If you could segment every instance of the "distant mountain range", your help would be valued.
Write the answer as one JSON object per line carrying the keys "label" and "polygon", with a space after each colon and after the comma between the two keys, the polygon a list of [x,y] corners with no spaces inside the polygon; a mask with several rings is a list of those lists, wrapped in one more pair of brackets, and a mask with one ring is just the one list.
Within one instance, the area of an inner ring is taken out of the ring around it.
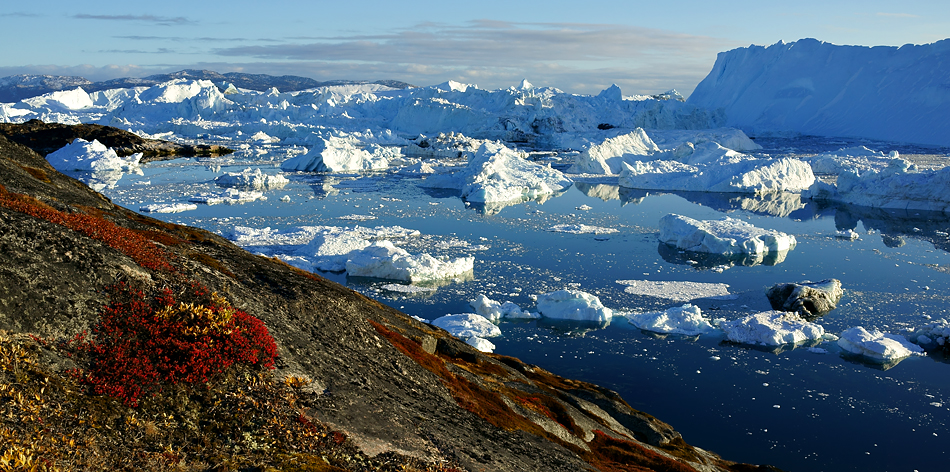
{"label": "distant mountain range", "polygon": [[405,82],[393,80],[361,81],[348,80],[318,81],[310,78],[290,75],[278,76],[232,72],[222,74],[214,71],[187,69],[173,73],[152,75],[142,78],[119,78],[96,82],[77,76],[31,75],[16,75],[0,78],[0,102],[13,102],[51,92],[81,87],[87,92],[92,92],[117,88],[146,87],[174,79],[185,78],[197,80],[210,80],[220,87],[222,83],[227,82],[239,88],[264,91],[274,87],[283,92],[289,92],[326,86],[364,84],[378,84],[400,89],[415,87]]}

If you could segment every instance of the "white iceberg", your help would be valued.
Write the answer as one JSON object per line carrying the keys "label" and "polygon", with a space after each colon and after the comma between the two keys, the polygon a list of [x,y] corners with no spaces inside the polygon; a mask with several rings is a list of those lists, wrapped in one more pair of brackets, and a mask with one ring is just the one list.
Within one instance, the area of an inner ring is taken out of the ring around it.
{"label": "white iceberg", "polygon": [[781,192],[799,192],[808,188],[816,181],[810,165],[800,160],[787,158],[752,158],[731,156],[728,151],[714,143],[708,143],[713,149],[706,149],[702,152],[692,152],[683,158],[689,163],[669,160],[623,163],[619,179],[619,186],[630,188],[678,191],[751,193],[757,194]]}
{"label": "white iceberg", "polygon": [[431,321],[431,324],[447,331],[454,336],[461,339],[467,339],[473,337],[484,338],[502,336],[500,328],[487,319],[479,315],[470,313],[465,314],[456,314],[443,316]]}
{"label": "white iceberg", "polygon": [[882,332],[878,330],[869,331],[859,326],[847,329],[842,332],[837,342],[839,346],[846,351],[881,363],[891,363],[913,355],[920,355],[924,350],[919,346],[912,343],[902,336]]}
{"label": "white iceberg", "polygon": [[838,149],[833,152],[826,152],[804,159],[809,163],[816,174],[830,174],[837,175],[849,170],[856,170],[860,172],[871,170],[881,170],[889,165],[891,161],[900,158],[897,151],[893,151],[886,155],[882,152],[872,150],[864,146],[857,146]]}
{"label": "white iceberg", "polygon": [[46,159],[54,168],[60,171],[93,171],[130,170],[138,167],[143,154],[137,153],[127,157],[121,157],[112,149],[107,147],[96,140],[90,142],[80,138],[76,138],[69,144],[47,155]]}
{"label": "white iceberg", "polygon": [[945,318],[936,320],[919,327],[908,336],[908,339],[916,343],[927,349],[937,348],[944,349],[950,349],[950,323],[950,319]]}
{"label": "white iceberg", "polygon": [[879,171],[872,169],[861,172],[850,170],[842,172],[834,185],[818,181],[804,193],[801,197],[816,200],[832,201],[867,207],[950,212],[950,167],[945,167],[939,170],[919,170],[911,162],[901,159],[895,159],[890,161],[887,167]]}
{"label": "white iceberg", "polygon": [[555,319],[577,321],[610,322],[614,312],[608,308],[604,307],[597,296],[579,290],[561,290],[537,296],[537,309],[543,317]]}
{"label": "white iceberg", "polygon": [[747,222],[727,217],[720,220],[698,220],[675,214],[670,214],[661,218],[659,240],[683,250],[723,255],[734,255],[741,254],[758,255],[792,250],[797,243],[794,236],[777,231],[758,228]]}
{"label": "white iceberg", "polygon": [[795,313],[775,311],[768,311],[755,314],[733,321],[724,321],[718,326],[723,330],[730,341],[743,344],[755,344],[771,346],[778,346],[784,344],[795,344],[807,341],[821,340],[824,335],[824,328],[820,325],[806,321]]}
{"label": "white iceberg", "polygon": [[158,203],[156,204],[151,204],[140,207],[140,212],[159,213],[177,213],[187,211],[195,210],[199,207],[195,204],[181,203]]}
{"label": "white iceberg", "polygon": [[562,224],[553,226],[547,229],[547,231],[575,234],[610,234],[620,232],[617,229],[586,225],[582,224]]}
{"label": "white iceberg", "polygon": [[486,318],[493,322],[497,322],[503,318],[518,319],[533,319],[540,318],[541,315],[537,313],[532,313],[526,310],[522,310],[517,304],[507,301],[503,303],[490,299],[485,294],[479,294],[476,299],[471,301],[470,304],[477,314]]}
{"label": "white iceberg", "polygon": [[707,283],[683,281],[660,281],[638,280],[617,280],[616,284],[625,285],[624,292],[629,294],[651,296],[681,302],[686,302],[701,298],[712,298],[721,300],[736,299],[737,295],[730,294],[728,284],[722,283]]}
{"label": "white iceberg", "polygon": [[215,178],[215,182],[218,186],[236,188],[244,190],[255,190],[259,191],[279,189],[285,186],[289,183],[288,179],[281,174],[271,175],[263,173],[261,169],[254,169],[248,168],[243,171],[238,173],[226,173]]}
{"label": "white iceberg", "polygon": [[268,199],[259,191],[246,191],[230,188],[225,191],[218,193],[203,193],[195,195],[189,198],[190,202],[210,205],[223,204],[239,204]]}
{"label": "white iceberg", "polygon": [[510,149],[502,144],[494,142],[486,142],[480,146],[478,150],[470,159],[466,167],[451,174],[438,174],[428,177],[422,185],[427,187],[457,189],[467,201],[483,203],[494,202],[526,201],[562,191],[570,187],[573,182],[558,171],[549,167],[526,160],[524,155]]}
{"label": "white iceberg", "polygon": [[413,255],[401,248],[396,247],[389,241],[377,241],[361,250],[350,252],[345,267],[348,275],[415,282],[424,281],[429,281],[452,278],[473,270],[474,262],[474,257],[462,257],[450,260],[440,260],[428,254]]}
{"label": "white iceberg", "polygon": [[627,320],[636,327],[649,331],[667,334],[698,335],[716,331],[715,327],[702,315],[700,308],[690,304],[677,307],[673,307],[661,312],[653,312],[638,314],[630,314],[626,315]]}
{"label": "white iceberg", "polygon": [[477,336],[473,336],[466,339],[466,343],[472,346],[481,352],[492,353],[496,347],[495,345],[486,339]]}
{"label": "white iceberg", "polygon": [[606,139],[600,143],[591,145],[577,156],[573,165],[568,169],[568,173],[603,174],[618,174],[622,171],[621,163],[626,162],[633,162],[660,150],[641,127],[629,133]]}
{"label": "white iceberg", "polygon": [[375,147],[373,153],[358,147],[354,140],[334,136],[327,139],[319,138],[308,153],[288,159],[281,164],[281,169],[285,171],[324,172],[334,172],[384,169],[388,168],[390,160],[383,148]]}

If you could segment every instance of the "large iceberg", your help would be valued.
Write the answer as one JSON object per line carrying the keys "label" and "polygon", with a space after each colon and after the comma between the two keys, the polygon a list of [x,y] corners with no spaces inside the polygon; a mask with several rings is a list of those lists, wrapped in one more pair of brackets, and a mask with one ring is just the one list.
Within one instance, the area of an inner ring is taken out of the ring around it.
{"label": "large iceberg", "polygon": [[414,255],[403,249],[395,246],[389,240],[376,242],[360,250],[349,253],[345,266],[348,275],[406,281],[410,282],[429,281],[451,278],[473,270],[474,260],[472,256],[456,258],[451,260],[442,260],[425,253]]}
{"label": "large iceberg", "polygon": [[763,255],[772,252],[785,252],[794,248],[797,242],[795,237],[778,231],[758,228],[744,221],[727,217],[717,220],[696,220],[682,215],[670,214],[661,218],[659,240],[665,243],[687,251],[700,252],[723,255],[736,255],[740,254]]}
{"label": "large iceberg", "polygon": [[912,355],[920,355],[924,350],[919,346],[911,343],[902,336],[886,333],[876,330],[869,331],[859,326],[844,330],[837,341],[839,346],[846,351],[880,363],[892,363]]}
{"label": "large iceberg", "polygon": [[901,159],[894,159],[882,170],[871,169],[861,172],[854,170],[845,171],[839,175],[835,184],[830,184],[819,181],[802,194],[803,198],[839,202],[868,207],[950,212],[950,167],[945,167],[939,170],[919,170],[911,162]]}
{"label": "large iceberg", "polygon": [[733,321],[724,321],[718,326],[723,330],[730,341],[743,344],[755,344],[771,346],[778,346],[784,344],[795,344],[807,341],[816,341],[822,339],[825,333],[822,326],[805,320],[795,313],[776,311],[769,311],[755,314]]}
{"label": "large iceberg", "polygon": [[289,159],[281,164],[281,169],[285,171],[326,172],[334,172],[384,169],[389,166],[390,157],[395,157],[396,153],[388,153],[381,147],[375,147],[372,152],[359,148],[357,143],[352,140],[338,137],[331,137],[327,139],[319,139],[313,146],[308,153]]}
{"label": "large iceberg", "polygon": [[254,169],[248,168],[240,172],[235,173],[229,172],[215,178],[215,182],[218,186],[235,188],[247,190],[257,190],[257,191],[278,189],[282,188],[288,184],[289,180],[282,175],[269,175],[262,172],[261,169]]}
{"label": "large iceberg", "polygon": [[60,171],[93,171],[130,170],[138,167],[143,154],[137,153],[127,157],[121,157],[112,149],[102,144],[98,140],[88,141],[78,137],[70,143],[46,156],[47,161],[56,169]]}
{"label": "large iceberg", "polygon": [[606,139],[598,144],[592,144],[579,154],[568,172],[573,173],[606,174],[619,174],[622,170],[621,163],[626,162],[631,162],[639,160],[660,150],[641,127],[629,133]]}
{"label": "large iceberg", "polygon": [[561,290],[537,296],[537,308],[543,317],[555,319],[576,321],[609,322],[614,314],[611,309],[604,307],[597,296],[579,290]]}
{"label": "large iceberg", "polygon": [[478,150],[470,159],[467,166],[453,173],[438,174],[428,177],[422,185],[427,187],[457,189],[467,201],[484,203],[497,202],[526,201],[566,190],[574,183],[560,172],[550,167],[527,160],[525,156],[497,142],[486,142],[480,146]]}
{"label": "large iceberg", "polygon": [[630,314],[626,315],[629,322],[640,329],[666,334],[698,335],[716,331],[715,327],[702,315],[700,308],[690,304],[677,307],[673,307],[661,312],[653,312],[638,314]]}
{"label": "large iceberg", "polygon": [[808,38],[790,43],[779,42],[767,47],[753,45],[721,53],[709,74],[694,90],[686,103],[713,110],[723,110],[728,126],[740,127],[749,133],[788,132],[826,136],[846,136],[950,146],[950,113],[945,112],[950,93],[945,81],[950,74],[950,39],[929,44],[888,47],[840,46]]}
{"label": "large iceberg", "polygon": [[677,160],[637,161],[630,163],[623,162],[619,180],[620,187],[658,190],[750,193],[757,194],[781,192],[799,192],[808,188],[816,181],[810,165],[800,160],[788,158],[764,158],[760,159],[743,156],[711,142],[697,147],[690,147],[682,152],[684,163]]}

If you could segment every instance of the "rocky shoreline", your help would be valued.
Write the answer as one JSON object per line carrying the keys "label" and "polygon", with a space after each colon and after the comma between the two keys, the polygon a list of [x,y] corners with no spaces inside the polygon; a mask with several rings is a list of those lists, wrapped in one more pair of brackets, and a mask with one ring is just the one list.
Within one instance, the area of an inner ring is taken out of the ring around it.
{"label": "rocky shoreline", "polygon": [[[82,368],[82,362],[65,355],[68,344],[60,343],[94,326],[109,298],[106,288],[118,282],[133,283],[147,292],[197,283],[225,297],[230,305],[263,321],[277,345],[276,369],[255,382],[256,374],[233,374],[176,394],[186,402],[159,395],[138,411],[77,387],[40,405],[95,404],[109,415],[83,406],[88,422],[62,422],[77,437],[90,434],[90,425],[114,424],[94,442],[73,443],[75,459],[56,459],[54,446],[35,446],[32,455],[66,468],[95,467],[108,470],[135,466],[160,470],[262,470],[266,468],[308,470],[432,470],[565,471],[590,470],[737,471],[776,470],[772,467],[735,463],[688,444],[669,424],[632,408],[615,393],[598,386],[561,377],[511,357],[482,353],[442,331],[349,289],[271,258],[256,256],[207,231],[162,222],[112,204],[108,199],[52,168],[42,156],[66,136],[87,137],[91,125],[65,126],[32,122],[22,125],[3,125],[0,140],[0,347],[34,352],[27,363],[4,365],[0,382],[0,399],[17,399],[12,390],[30,382],[14,376],[24,364],[40,373],[36,379],[60,378],[68,385],[67,368]],[[319,448],[303,450],[299,440],[279,442],[276,432],[249,431],[247,420],[260,412],[291,412],[291,424],[347,449],[332,454]],[[0,420],[0,438],[34,433],[33,444],[60,444],[42,435],[51,428],[37,423],[36,404],[12,402],[6,420]],[[223,398],[262,389],[281,393],[284,403],[256,400],[257,407],[227,412],[223,419],[187,419],[198,412],[215,411]],[[230,437],[216,421],[242,421]],[[83,228],[63,223],[77,218],[90,223]],[[182,419],[154,426],[171,414]],[[34,392],[38,399],[52,391],[45,387]],[[57,141],[44,141],[45,131],[54,133]],[[5,136],[19,136],[30,148]],[[91,456],[84,464],[66,462]],[[105,443],[116,452],[102,451]]]}

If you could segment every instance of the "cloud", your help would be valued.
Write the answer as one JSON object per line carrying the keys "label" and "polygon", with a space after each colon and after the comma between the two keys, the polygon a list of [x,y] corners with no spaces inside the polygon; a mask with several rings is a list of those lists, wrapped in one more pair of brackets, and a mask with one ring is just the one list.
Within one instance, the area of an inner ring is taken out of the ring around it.
{"label": "cloud", "polygon": [[879,12],[875,14],[878,16],[897,18],[921,18],[917,15],[905,13],[891,13]]}
{"label": "cloud", "polygon": [[76,14],[71,17],[78,19],[100,20],[113,21],[127,21],[152,23],[160,25],[173,25],[190,24],[194,22],[184,17],[168,17],[152,15],[104,15],[82,14]]}

